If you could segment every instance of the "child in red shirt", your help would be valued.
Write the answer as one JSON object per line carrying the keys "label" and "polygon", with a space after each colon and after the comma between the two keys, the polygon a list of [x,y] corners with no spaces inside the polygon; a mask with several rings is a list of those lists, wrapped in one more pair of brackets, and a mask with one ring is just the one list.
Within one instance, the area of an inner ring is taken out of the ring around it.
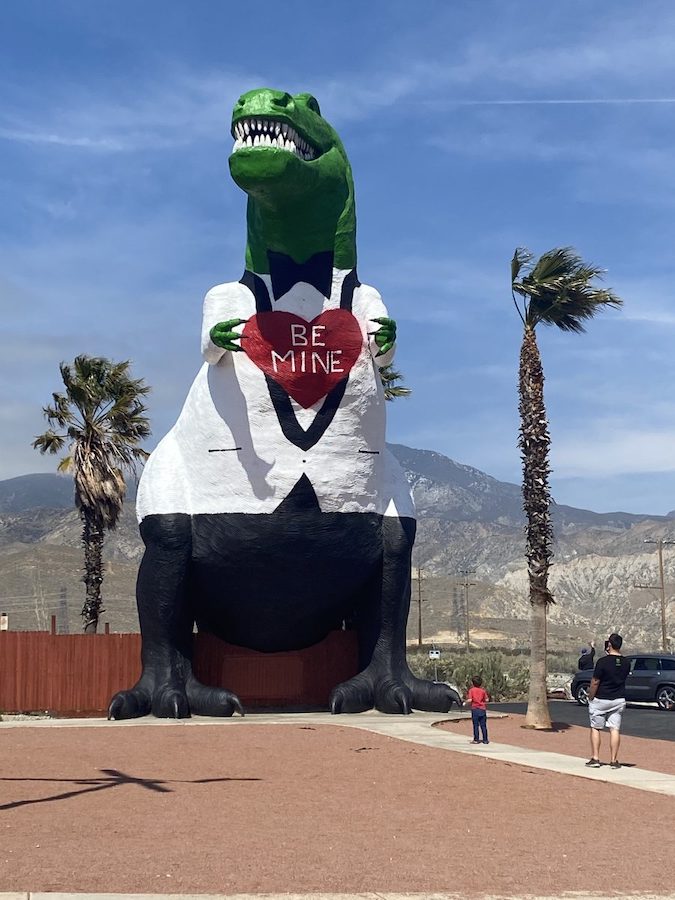
{"label": "child in red shirt", "polygon": [[479,728],[482,735],[482,743],[489,744],[487,729],[487,718],[486,705],[490,698],[488,694],[482,686],[482,680],[480,676],[472,676],[472,686],[467,692],[465,703],[471,705],[471,709],[473,729],[473,744],[477,744],[481,743],[479,739]]}

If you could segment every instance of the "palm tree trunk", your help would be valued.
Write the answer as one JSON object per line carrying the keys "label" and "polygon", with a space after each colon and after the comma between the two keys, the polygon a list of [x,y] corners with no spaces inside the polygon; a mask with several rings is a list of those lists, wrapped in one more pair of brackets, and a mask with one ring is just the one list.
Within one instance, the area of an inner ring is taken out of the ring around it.
{"label": "palm tree trunk", "polygon": [[543,393],[544,376],[534,328],[526,324],[521,349],[519,375],[519,408],[521,423],[519,442],[523,467],[523,506],[526,516],[526,553],[528,568],[530,602],[532,607],[530,679],[526,726],[541,729],[552,728],[546,688],[547,660],[547,607],[553,600],[548,588],[548,572],[552,555],[552,528],[550,518],[549,458],[550,438]]}
{"label": "palm tree trunk", "polygon": [[544,602],[532,604],[530,624],[530,644],[531,642],[528,701],[525,722],[525,727],[541,730],[547,730],[552,728],[547,692],[547,606]]}
{"label": "palm tree trunk", "polygon": [[83,522],[82,541],[84,552],[85,560],[83,581],[86,587],[86,596],[81,615],[83,619],[83,629],[85,633],[96,633],[100,614],[102,612],[101,585],[103,579],[102,568],[103,525],[90,510],[83,508],[79,511]]}

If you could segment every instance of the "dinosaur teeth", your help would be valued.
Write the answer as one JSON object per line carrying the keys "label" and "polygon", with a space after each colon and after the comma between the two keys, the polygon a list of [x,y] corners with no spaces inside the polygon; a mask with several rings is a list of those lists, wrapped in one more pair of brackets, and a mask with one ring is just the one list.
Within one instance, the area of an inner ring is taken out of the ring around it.
{"label": "dinosaur teeth", "polygon": [[289,124],[272,119],[249,118],[238,121],[232,130],[235,141],[233,152],[246,147],[270,147],[284,150],[293,154],[304,161],[310,161],[316,159],[317,153],[311,145],[297,133],[295,129]]}

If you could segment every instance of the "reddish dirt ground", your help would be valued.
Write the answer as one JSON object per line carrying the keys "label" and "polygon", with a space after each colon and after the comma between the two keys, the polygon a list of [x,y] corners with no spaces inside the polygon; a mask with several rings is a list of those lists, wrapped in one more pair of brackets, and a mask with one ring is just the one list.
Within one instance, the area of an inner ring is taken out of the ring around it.
{"label": "reddish dirt ground", "polygon": [[[525,716],[511,714],[504,718],[492,718],[488,712],[488,735],[491,741],[508,744],[535,750],[547,750],[588,760],[591,754],[589,728],[558,723],[554,723],[555,732],[541,732],[523,728]],[[619,757],[624,764],[667,774],[675,775],[675,742],[652,740],[622,735]],[[437,727],[458,734],[465,734],[469,742],[472,737],[471,721],[465,720],[461,722],[445,722]],[[604,731],[601,738],[601,758],[605,763],[609,763],[609,733]],[[675,731],[675,715],[672,715],[673,730]]]}
{"label": "reddish dirt ground", "polygon": [[[674,839],[663,823],[673,822],[675,802],[666,796],[426,747],[340,726],[260,725],[230,721],[222,724],[84,728],[32,727],[0,729],[0,890],[119,892],[457,891],[472,897],[485,893],[552,894],[575,890],[671,892]],[[646,740],[644,752],[650,763],[659,742]],[[510,725],[492,722],[494,740]]]}

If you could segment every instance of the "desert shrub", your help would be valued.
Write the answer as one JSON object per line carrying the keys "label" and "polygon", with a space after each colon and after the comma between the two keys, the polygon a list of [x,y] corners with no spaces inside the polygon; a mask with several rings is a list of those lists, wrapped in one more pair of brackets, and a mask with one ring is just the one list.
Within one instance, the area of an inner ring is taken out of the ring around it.
{"label": "desert shrub", "polygon": [[471,677],[478,674],[482,679],[483,686],[493,700],[497,701],[505,699],[509,696],[509,679],[503,668],[503,659],[500,654],[478,652],[465,655],[456,661],[453,673],[454,681],[461,690],[466,690],[471,684]]}
{"label": "desert shrub", "polygon": [[469,686],[473,675],[480,675],[483,681],[483,685],[494,701],[514,700],[522,698],[527,693],[528,679],[528,669],[527,658],[522,656],[518,657],[505,658],[499,650],[479,650],[468,653],[460,651],[444,651],[441,659],[437,661],[434,669],[434,661],[429,659],[427,652],[414,651],[409,653],[408,660],[411,669],[416,676],[433,680],[436,669],[439,681],[446,681],[456,686],[462,696]]}
{"label": "desert shrub", "polygon": [[[577,663],[580,653],[581,642],[578,649],[568,652],[549,652],[548,657],[548,672],[568,672],[573,675],[577,670]],[[596,660],[602,653],[598,649],[596,644]]]}

